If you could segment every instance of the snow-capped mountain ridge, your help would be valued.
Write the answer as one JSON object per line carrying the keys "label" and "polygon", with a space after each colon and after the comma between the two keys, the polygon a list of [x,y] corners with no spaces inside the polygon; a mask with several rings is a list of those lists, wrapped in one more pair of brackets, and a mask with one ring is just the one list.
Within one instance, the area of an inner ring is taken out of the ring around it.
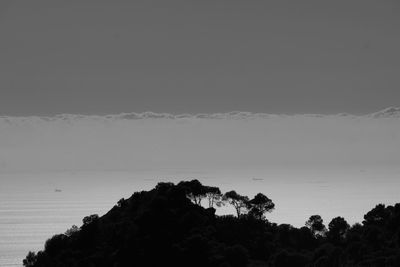
{"label": "snow-capped mountain ridge", "polygon": [[378,118],[400,118],[400,107],[389,107],[387,108],[382,110],[374,113],[370,114],[371,117]]}
{"label": "snow-capped mountain ridge", "polygon": [[400,107],[390,107],[380,111],[365,115],[354,115],[347,113],[342,113],[329,115],[323,114],[295,114],[291,115],[283,114],[253,113],[254,112],[235,111],[224,113],[209,113],[187,114],[178,114],[176,115],[168,113],[157,113],[149,111],[141,113],[137,113],[133,112],[129,113],[112,114],[106,115],[93,115],[71,114],[60,114],[53,116],[0,116],[0,121],[8,123],[17,122],[37,122],[41,121],[52,122],[60,121],[68,122],[88,120],[103,121],[128,120],[157,119],[218,119],[239,120],[277,118],[307,117],[314,118],[336,117],[357,118],[400,118]]}

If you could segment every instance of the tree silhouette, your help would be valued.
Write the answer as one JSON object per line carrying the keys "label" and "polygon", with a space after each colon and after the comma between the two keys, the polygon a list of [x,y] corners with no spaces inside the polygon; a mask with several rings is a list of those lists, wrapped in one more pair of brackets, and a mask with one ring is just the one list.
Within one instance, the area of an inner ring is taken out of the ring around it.
{"label": "tree silhouette", "polygon": [[92,214],[94,215],[90,215],[83,218],[82,223],[83,221],[83,226],[81,227],[84,227],[91,224],[95,222],[99,219],[99,216],[96,214]]}
{"label": "tree silhouette", "polygon": [[376,225],[376,226],[380,225],[386,221],[386,219],[390,216],[390,212],[385,208],[385,205],[381,204],[379,204],[375,206],[375,208],[370,211],[366,214],[364,215],[364,219],[363,223],[367,225]]}
{"label": "tree silhouette", "polygon": [[261,193],[258,193],[254,198],[247,202],[250,213],[252,215],[260,220],[264,219],[264,213],[269,212],[270,212],[274,209],[275,205],[268,197]]}
{"label": "tree silhouette", "polygon": [[204,186],[196,179],[195,180],[187,181],[183,181],[178,184],[178,186],[182,187],[185,191],[188,198],[198,205],[202,205],[201,204],[202,199],[206,197],[206,190]]}
{"label": "tree silhouette", "polygon": [[314,236],[318,236],[318,235],[322,236],[325,235],[326,231],[326,228],[324,224],[323,225],[323,220],[320,215],[312,215],[308,220],[305,224],[312,232]]}
{"label": "tree silhouette", "polygon": [[35,253],[30,251],[26,257],[23,261],[23,266],[27,267],[31,267],[35,266],[35,264],[37,260],[36,254]]}
{"label": "tree silhouette", "polygon": [[223,197],[223,199],[233,206],[235,208],[237,215],[237,217],[240,217],[243,211],[245,211],[248,207],[248,202],[249,200],[247,196],[243,196],[237,193],[236,191],[232,190],[233,191],[226,192]]}
{"label": "tree silhouette", "polygon": [[215,205],[219,207],[223,204],[222,197],[223,196],[219,188],[218,187],[206,186],[205,187],[205,193],[208,200],[208,204],[209,208],[213,208],[214,206]]}
{"label": "tree silhouette", "polygon": [[69,237],[70,236],[71,236],[79,231],[79,227],[78,227],[75,225],[73,225],[70,229],[66,230],[65,235]]}
{"label": "tree silhouette", "polygon": [[332,219],[328,226],[329,229],[328,236],[334,243],[340,242],[345,236],[347,232],[350,227],[346,220],[342,217],[336,217]]}

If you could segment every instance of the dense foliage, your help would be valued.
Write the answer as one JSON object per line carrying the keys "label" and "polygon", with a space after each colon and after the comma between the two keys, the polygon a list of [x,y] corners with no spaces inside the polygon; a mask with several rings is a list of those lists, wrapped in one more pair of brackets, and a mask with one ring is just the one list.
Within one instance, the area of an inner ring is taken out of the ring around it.
{"label": "dense foliage", "polygon": [[[218,266],[222,267],[261,266],[333,266],[400,266],[400,204],[390,206],[378,205],[364,216],[363,223],[350,226],[343,217],[335,217],[326,228],[320,215],[312,215],[302,228],[296,228],[286,224],[277,225],[265,219],[265,213],[273,210],[275,206],[271,199],[261,193],[250,199],[233,191],[222,194],[217,187],[204,186],[197,180],[181,182],[177,185],[170,183],[160,183],[151,191],[136,192],[128,199],[121,199],[108,213],[101,217],[94,215],[84,217],[82,227],[74,226],[64,234],[55,235],[45,243],[45,250],[37,253],[29,252],[24,262],[25,267],[39,267],[110,266],[114,267],[127,266]],[[237,212],[236,216],[216,216],[214,206],[232,204]],[[200,206],[203,199],[207,200],[207,209]]]}

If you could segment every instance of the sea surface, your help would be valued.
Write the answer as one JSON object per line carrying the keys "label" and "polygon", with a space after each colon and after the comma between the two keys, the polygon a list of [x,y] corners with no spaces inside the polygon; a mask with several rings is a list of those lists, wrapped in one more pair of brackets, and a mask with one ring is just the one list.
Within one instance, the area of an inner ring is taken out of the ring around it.
{"label": "sea surface", "polygon": [[[260,191],[270,197],[276,204],[276,210],[266,216],[269,220],[280,223],[289,223],[295,226],[302,226],[310,215],[321,214],[327,225],[333,216],[344,216],[349,223],[361,222],[363,215],[378,203],[393,204],[400,201],[400,168],[369,167],[332,168],[316,168],[283,167],[279,169],[251,169],[222,171],[217,169],[204,171],[183,169],[179,170],[166,169],[160,170],[81,172],[27,172],[0,173],[0,266],[22,266],[22,260],[29,251],[38,251],[43,249],[45,241],[53,235],[64,232],[73,225],[80,226],[83,217],[92,214],[104,215],[120,199],[129,197],[133,192],[151,189],[160,181],[168,181],[177,182],[184,179],[199,179],[203,184],[219,186],[223,191],[234,190],[250,197]],[[233,209],[227,206],[218,210],[220,214],[233,213]]]}

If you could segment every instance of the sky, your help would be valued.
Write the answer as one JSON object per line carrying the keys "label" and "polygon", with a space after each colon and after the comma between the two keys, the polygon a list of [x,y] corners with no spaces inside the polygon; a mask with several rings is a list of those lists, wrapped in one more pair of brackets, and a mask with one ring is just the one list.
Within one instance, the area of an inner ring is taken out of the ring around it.
{"label": "sky", "polygon": [[400,2],[388,0],[284,1],[189,0],[149,1],[37,0],[33,1],[1,0],[0,5],[0,115],[52,115],[62,113],[101,114],[151,111],[177,114],[227,112],[235,110],[271,113],[341,113],[366,114],[391,106],[400,106]]}

